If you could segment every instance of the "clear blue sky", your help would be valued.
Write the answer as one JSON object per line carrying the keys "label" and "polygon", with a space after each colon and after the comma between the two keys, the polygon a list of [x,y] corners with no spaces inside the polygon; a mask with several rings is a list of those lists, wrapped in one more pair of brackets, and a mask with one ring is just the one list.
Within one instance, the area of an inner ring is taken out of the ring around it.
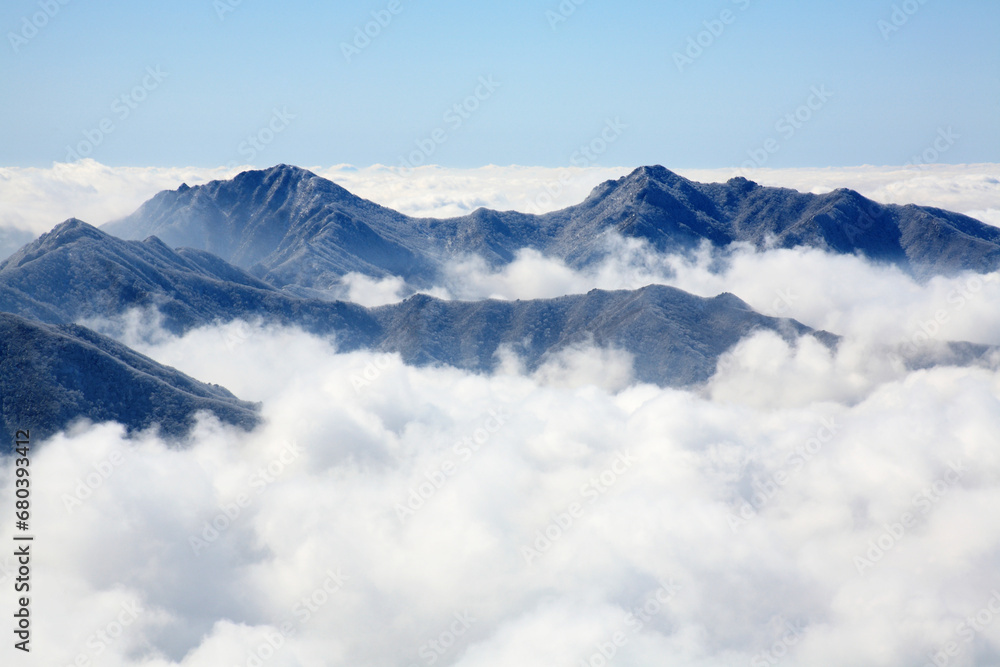
{"label": "clear blue sky", "polygon": [[[212,166],[231,162],[267,165],[396,164],[440,128],[429,162],[458,167],[503,164],[561,166],[585,159],[577,148],[599,138],[608,118],[627,125],[595,160],[604,166],[658,163],[675,167],[735,167],[769,146],[768,167],[902,164],[933,146],[942,129],[952,128],[953,138],[938,141],[938,162],[1000,162],[1000,1],[982,0],[737,0],[634,2],[584,0],[563,23],[551,24],[560,0],[514,0],[492,3],[447,0],[366,0],[359,2],[236,0],[175,0],[163,3],[116,0],[6,0],[0,7],[0,89],[0,166],[47,166],[67,159],[67,148],[93,139],[89,157],[113,166]],[[379,10],[399,10],[372,41],[348,60],[341,49]],[[465,118],[446,112],[476,91],[482,76],[501,84]],[[808,101],[814,86],[833,93],[796,127],[778,121]],[[705,20],[721,35],[701,34],[707,47],[680,71],[674,57],[705,29]],[[887,32],[895,5],[913,12],[897,14],[898,31]],[[287,109],[294,119],[272,119],[273,109]],[[159,82],[146,72],[157,67],[167,76]],[[261,151],[242,143],[256,135]],[[236,3],[220,20],[221,3]],[[44,26],[25,29],[24,18]]]}

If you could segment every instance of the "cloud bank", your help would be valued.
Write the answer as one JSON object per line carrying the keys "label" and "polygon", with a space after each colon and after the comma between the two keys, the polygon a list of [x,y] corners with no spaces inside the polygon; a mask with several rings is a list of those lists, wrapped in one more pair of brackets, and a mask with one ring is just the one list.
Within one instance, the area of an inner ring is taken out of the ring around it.
{"label": "cloud bank", "polygon": [[[532,250],[520,250],[513,262],[496,270],[477,257],[462,258],[446,265],[442,283],[422,291],[443,299],[474,300],[489,298],[506,300],[550,298],[596,290],[634,290],[652,284],[669,285],[706,298],[728,291],[745,300],[756,312],[775,317],[790,317],[816,329],[829,331],[872,346],[885,345],[905,348],[910,355],[934,354],[944,341],[964,341],[985,345],[1000,345],[1000,313],[994,305],[1000,300],[1000,273],[976,274],[971,272],[919,282],[895,266],[873,264],[858,256],[827,253],[817,249],[774,249],[760,252],[744,244],[716,250],[706,243],[694,254],[661,255],[643,241],[610,235],[605,239],[606,259],[581,271]],[[413,293],[401,278],[374,279],[352,273],[345,278],[341,296],[370,307],[397,302]]]}
{"label": "cloud bank", "polygon": [[[227,665],[537,665],[568,664],[687,665],[924,665],[952,645],[960,652],[948,664],[983,664],[1000,658],[1000,597],[1000,530],[993,518],[1000,495],[1000,375],[995,368],[904,370],[848,345],[833,353],[804,339],[795,347],[768,333],[752,337],[733,350],[710,385],[695,393],[629,383],[630,359],[612,351],[574,350],[527,377],[511,361],[493,375],[404,366],[394,355],[336,352],[336,343],[292,330],[232,323],[140,345],[142,352],[264,404],[265,425],[249,435],[204,418],[183,447],[149,434],[127,441],[117,425],[81,425],[38,448],[32,473],[46,488],[35,495],[36,563],[36,655],[44,664],[69,665],[83,656],[97,664],[189,667]],[[12,498],[12,465],[3,461],[0,494]],[[12,563],[0,561],[9,582]]]}

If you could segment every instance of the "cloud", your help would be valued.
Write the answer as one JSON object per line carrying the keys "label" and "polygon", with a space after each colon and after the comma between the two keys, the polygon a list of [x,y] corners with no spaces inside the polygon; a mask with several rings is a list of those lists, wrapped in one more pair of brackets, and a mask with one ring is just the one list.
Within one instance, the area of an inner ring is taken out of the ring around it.
{"label": "cloud", "polygon": [[192,185],[235,175],[240,170],[194,168],[108,167],[88,158],[72,163],[54,163],[50,169],[12,167],[0,168],[0,226],[26,230],[38,235],[71,217],[76,217],[96,225],[127,215],[162,189],[174,189],[184,182]]}
{"label": "cloud", "polygon": [[[955,640],[966,663],[1000,659],[1000,621],[958,627],[988,605],[999,584],[1000,530],[993,519],[1000,473],[1000,374],[995,369],[942,367],[911,372],[844,344],[836,353],[802,339],[794,347],[766,333],[744,341],[703,391],[684,391],[630,384],[627,359],[611,350],[573,349],[529,377],[510,364],[493,375],[406,366],[394,355],[336,352],[336,342],[286,328],[232,322],[175,337],[162,332],[130,341],[154,358],[264,404],[265,425],[248,434],[205,417],[183,447],[145,433],[129,441],[117,425],[81,425],[35,448],[31,474],[46,485],[32,497],[36,546],[35,658],[47,664],[70,664],[81,655],[106,665],[422,665],[577,664],[613,650],[618,664],[659,666],[668,653],[679,664],[767,664],[768,655],[796,665],[920,665]],[[0,469],[0,495],[12,498],[14,473],[9,458]]]}
{"label": "cloud", "polygon": [[354,272],[344,275],[341,279],[340,289],[333,290],[333,295],[337,298],[360,304],[369,307],[374,307],[399,302],[409,294],[404,279],[397,276],[391,276],[380,279]]}
{"label": "cloud", "polygon": [[[943,341],[964,341],[986,345],[1000,345],[1000,314],[994,306],[1000,298],[1000,271],[987,274],[965,273],[919,281],[895,266],[874,264],[859,256],[827,253],[814,248],[774,249],[761,252],[739,243],[724,249],[714,249],[707,243],[691,254],[660,254],[643,241],[608,234],[604,240],[606,258],[579,271],[529,248],[518,252],[510,264],[494,269],[477,257],[460,258],[446,264],[440,285],[425,291],[440,298],[466,300],[490,298],[507,300],[553,298],[568,294],[583,294],[593,289],[632,290],[652,284],[670,285],[705,298],[728,292],[735,294],[757,311],[768,316],[793,318],[811,327],[877,345],[905,347],[907,355],[932,354]],[[378,291],[377,298],[368,297],[367,306],[402,300],[410,291],[394,280],[378,282],[393,289]],[[353,296],[364,297],[363,291],[354,289]]]}

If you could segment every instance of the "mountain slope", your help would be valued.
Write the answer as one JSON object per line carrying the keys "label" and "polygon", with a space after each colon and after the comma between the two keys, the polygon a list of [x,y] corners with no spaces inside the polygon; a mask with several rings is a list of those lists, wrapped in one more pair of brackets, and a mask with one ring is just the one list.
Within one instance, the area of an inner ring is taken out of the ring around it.
{"label": "mountain slope", "polygon": [[480,209],[467,216],[442,220],[412,218],[362,199],[304,169],[281,165],[267,170],[245,172],[231,180],[160,193],[129,217],[104,225],[104,231],[135,240],[155,233],[172,247],[189,246],[213,252],[274,286],[326,290],[335,285],[346,272],[355,271],[371,276],[399,275],[418,287],[431,286],[442,262],[467,254],[478,254],[494,267],[509,262],[520,248],[532,248],[581,268],[606,253],[605,234],[614,233],[644,240],[662,252],[686,251],[705,241],[721,247],[740,240],[758,248],[808,246],[836,253],[860,253],[873,260],[896,264],[922,277],[969,269],[984,271],[1000,267],[1000,230],[968,217],[938,209],[914,206],[883,206],[845,189],[819,195],[761,186],[739,177],[724,183],[703,184],[690,181],[662,167],[642,167],[620,179],[600,184],[583,203],[540,216]]}
{"label": "mountain slope", "polygon": [[29,429],[36,442],[55,433],[80,417],[96,422],[112,420],[125,425],[131,430],[147,428],[157,422],[166,436],[180,436],[193,424],[195,412],[209,410],[222,421],[250,428],[259,421],[255,405],[239,400],[222,387],[201,383],[173,369],[161,365],[110,339],[76,325],[54,326],[31,321],[6,313],[0,313],[0,452],[9,451],[16,429]]}
{"label": "mountain slope", "polygon": [[335,336],[339,350],[369,348],[400,353],[406,361],[417,364],[439,363],[483,371],[494,368],[501,346],[511,347],[532,369],[553,353],[584,342],[620,348],[636,356],[636,373],[640,380],[680,387],[708,379],[719,355],[756,327],[775,330],[789,337],[812,331],[795,321],[764,317],[730,294],[706,300],[666,286],[651,286],[635,291],[592,291],[588,294],[529,301],[450,302],[419,295],[398,304],[369,310],[355,304],[294,297],[261,282],[207,252],[187,250],[172,251],[154,237],[142,242],[121,240],[77,220],[66,222],[26,247],[0,266],[0,308],[40,320],[57,323],[115,318],[133,309],[158,308],[168,329],[178,334],[195,327],[239,318],[300,327],[312,333]]}
{"label": "mountain slope", "polygon": [[[117,316],[135,308],[156,308],[163,317],[163,326],[177,334],[199,325],[266,314],[286,324],[297,323],[309,330],[326,332],[336,327],[365,332],[367,314],[362,307],[343,303],[331,304],[295,299],[207,252],[188,249],[172,250],[153,236],[143,241],[123,241],[76,219],[62,223],[0,264],[0,310],[55,324],[62,324]],[[339,323],[342,319],[361,318],[350,327]]]}
{"label": "mountain slope", "polygon": [[230,181],[214,181],[205,185],[161,192],[126,219],[104,225],[105,231],[130,240],[155,235],[172,247],[186,246],[205,250],[251,272],[279,288],[289,284],[324,289],[330,287],[329,275],[337,278],[351,271],[377,276],[397,275],[412,279],[431,274],[433,267],[424,256],[409,247],[415,245],[406,216],[355,196],[335,184],[296,167],[281,165],[268,170],[243,172]]}
{"label": "mountain slope", "polygon": [[534,370],[554,354],[569,347],[584,344],[621,349],[635,356],[634,375],[641,381],[676,387],[700,384],[713,374],[719,357],[743,337],[756,330],[773,330],[789,340],[811,333],[830,346],[838,339],[827,332],[816,332],[794,320],[766,317],[752,310],[746,303],[729,293],[706,299],[669,286],[652,285],[635,291],[593,290],[587,294],[526,301],[447,302],[419,294],[399,304],[374,309],[372,313],[384,328],[377,347],[389,351],[399,351],[405,361],[416,364],[441,363],[484,372],[495,368],[501,346],[506,346],[523,360],[528,370]]}

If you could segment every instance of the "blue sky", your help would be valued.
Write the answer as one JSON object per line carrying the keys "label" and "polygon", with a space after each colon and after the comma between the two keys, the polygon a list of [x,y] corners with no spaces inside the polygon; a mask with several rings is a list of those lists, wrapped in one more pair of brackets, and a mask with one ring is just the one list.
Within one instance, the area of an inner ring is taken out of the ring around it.
{"label": "blue sky", "polygon": [[[922,154],[944,163],[1000,162],[1000,4],[993,0],[830,0],[714,0],[706,2],[652,2],[564,1],[522,0],[488,4],[442,0],[371,0],[349,3],[247,0],[179,0],[168,3],[7,0],[0,8],[0,83],[6,103],[0,106],[0,166],[46,166],[85,155],[110,166],[160,166],[293,163],[301,165],[435,163],[451,167],[519,164],[557,167],[572,164],[629,165],[658,163],[677,168],[737,167],[750,161],[766,167],[896,165]],[[343,49],[373,20],[373,11],[387,24],[368,26],[376,36],[347,57]]]}

